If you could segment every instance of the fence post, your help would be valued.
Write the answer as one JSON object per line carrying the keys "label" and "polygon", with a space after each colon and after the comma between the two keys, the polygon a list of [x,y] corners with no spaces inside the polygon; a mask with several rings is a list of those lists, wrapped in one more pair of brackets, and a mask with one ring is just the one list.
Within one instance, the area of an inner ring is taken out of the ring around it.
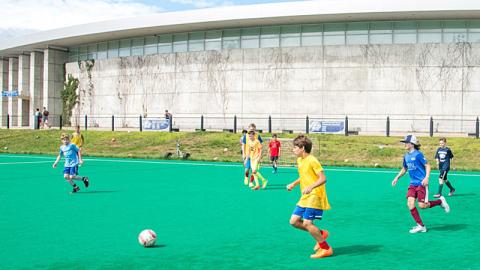
{"label": "fence post", "polygon": [[386,127],[386,136],[389,137],[390,137],[390,120],[389,116],[387,116]]}
{"label": "fence post", "polygon": [[7,120],[6,118],[7,122],[7,129],[11,128],[10,127],[10,116],[11,115],[7,114]]}
{"label": "fence post", "polygon": [[348,136],[348,132],[349,128],[348,127],[348,116],[346,116],[345,119],[345,136]]}
{"label": "fence post", "polygon": [[139,131],[142,132],[143,131],[142,122],[142,117],[140,114],[139,119]]}
{"label": "fence post", "polygon": [[112,115],[112,119],[111,126],[112,124],[111,129],[113,132],[114,130],[115,120],[114,119],[114,115]]}
{"label": "fence post", "polygon": [[233,129],[233,133],[236,133],[237,127],[237,117],[238,116],[234,115],[234,122]]}
{"label": "fence post", "polygon": [[200,131],[202,131],[203,133],[204,129],[204,117],[205,116],[201,115],[200,124]]}
{"label": "fence post", "polygon": [[479,135],[480,131],[480,128],[479,117],[477,117],[476,122],[476,137],[478,140],[480,133]]}
{"label": "fence post", "polygon": [[431,117],[430,120],[430,137],[433,137],[433,128],[434,124],[433,121],[433,117]]}
{"label": "fence post", "polygon": [[86,114],[84,117],[84,123],[85,127],[84,125],[84,130],[87,130],[88,126],[88,118]]}
{"label": "fence post", "polygon": [[62,117],[63,118],[61,114],[59,117],[59,122],[60,120],[59,127],[61,131],[62,129],[63,122],[62,119],[63,121]]}
{"label": "fence post", "polygon": [[309,117],[307,114],[306,119],[306,134],[309,134]]}
{"label": "fence post", "polygon": [[272,133],[272,120],[270,115],[269,114],[268,123],[268,132],[271,133]]}
{"label": "fence post", "polygon": [[170,121],[169,124],[169,132],[172,132],[173,124],[173,115],[170,115],[169,120]]}

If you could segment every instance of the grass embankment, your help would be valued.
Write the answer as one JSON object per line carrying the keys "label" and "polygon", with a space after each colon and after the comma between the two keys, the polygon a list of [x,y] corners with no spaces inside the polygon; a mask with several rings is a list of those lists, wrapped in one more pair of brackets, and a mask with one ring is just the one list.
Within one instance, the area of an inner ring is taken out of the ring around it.
{"label": "grass embankment", "polygon": [[[85,138],[84,155],[88,156],[109,157],[142,158],[163,159],[167,152],[175,153],[177,138],[181,143],[181,150],[190,153],[192,160],[211,160],[232,162],[240,162],[239,134],[212,132],[194,133],[184,132],[172,133],[162,132],[82,131]],[[309,134],[314,143],[314,153],[324,165],[370,167],[378,166],[384,168],[400,168],[404,151],[403,145],[399,143],[400,137],[351,136],[315,134]],[[46,130],[12,130],[0,129],[0,153],[11,153],[34,154],[56,155],[60,144],[60,133],[72,131]],[[452,149],[455,156],[454,166],[459,170],[471,170],[480,171],[480,145],[478,140],[471,138],[448,138],[448,146]],[[434,164],[434,154],[438,146],[438,137],[421,137],[422,150],[427,158]],[[280,134],[279,138],[294,138],[296,134]],[[270,137],[270,134],[261,134],[265,137]]]}

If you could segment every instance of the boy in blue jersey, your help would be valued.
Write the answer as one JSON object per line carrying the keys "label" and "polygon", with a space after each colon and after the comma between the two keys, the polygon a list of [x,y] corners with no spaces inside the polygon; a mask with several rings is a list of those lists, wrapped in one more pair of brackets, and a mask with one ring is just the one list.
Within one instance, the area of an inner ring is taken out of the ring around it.
{"label": "boy in blue jersey", "polygon": [[442,195],[443,184],[445,183],[450,189],[449,196],[451,196],[454,194],[455,190],[448,179],[447,180],[447,175],[450,169],[450,165],[453,164],[453,158],[454,156],[450,148],[446,147],[446,138],[442,137],[439,141],[440,146],[437,150],[435,157],[440,172],[438,193],[434,195],[435,199],[441,197]]}
{"label": "boy in blue jersey", "polygon": [[409,231],[411,233],[426,232],[427,230],[421,219],[418,211],[415,205],[415,200],[418,199],[418,204],[421,209],[431,208],[440,205],[447,213],[451,210],[444,197],[442,196],[437,200],[428,202],[428,195],[425,189],[428,185],[431,168],[422,152],[419,151],[420,145],[417,139],[414,135],[408,135],[401,142],[405,144],[405,148],[408,152],[404,155],[403,162],[403,166],[401,170],[392,182],[392,186],[396,185],[399,178],[403,176],[408,170],[411,181],[407,194],[407,205],[413,218],[418,225],[414,227]]}
{"label": "boy in blue jersey", "polygon": [[72,180],[82,181],[87,189],[89,185],[89,181],[88,177],[84,177],[78,176],[78,166],[83,163],[80,150],[74,143],[70,143],[70,139],[68,134],[62,133],[61,136],[62,145],[60,147],[59,154],[56,159],[52,167],[55,168],[63,155],[65,158],[65,163],[63,172],[65,180],[71,184],[73,188],[72,192],[75,193],[79,191],[80,189]]}

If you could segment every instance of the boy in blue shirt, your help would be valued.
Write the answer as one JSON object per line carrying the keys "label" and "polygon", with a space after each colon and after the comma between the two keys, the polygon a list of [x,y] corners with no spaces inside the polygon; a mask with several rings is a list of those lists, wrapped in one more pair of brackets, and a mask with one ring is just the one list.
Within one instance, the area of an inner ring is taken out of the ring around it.
{"label": "boy in blue shirt", "polygon": [[448,179],[447,180],[447,175],[450,169],[450,165],[453,164],[453,158],[454,156],[450,148],[446,147],[446,142],[447,142],[446,138],[442,137],[439,141],[440,146],[437,150],[435,157],[437,164],[439,167],[440,174],[439,179],[439,186],[438,193],[434,195],[435,199],[441,197],[442,195],[443,184],[445,183],[450,189],[449,196],[451,196],[454,194],[455,190]]}
{"label": "boy in blue shirt", "polygon": [[70,139],[68,134],[62,132],[61,137],[62,144],[60,147],[59,154],[56,159],[52,167],[55,168],[63,155],[65,158],[65,163],[63,172],[65,180],[71,184],[73,188],[72,192],[75,193],[79,191],[80,189],[72,180],[82,181],[87,189],[89,185],[89,181],[88,177],[84,177],[78,176],[78,166],[83,163],[80,150],[75,144],[70,143]]}
{"label": "boy in blue shirt", "polygon": [[420,147],[420,144],[414,135],[407,135],[404,140],[400,141],[405,144],[405,148],[408,152],[404,155],[402,168],[392,182],[392,186],[396,185],[399,178],[403,176],[408,170],[411,181],[407,194],[407,205],[413,218],[418,225],[414,227],[409,231],[411,233],[426,232],[427,230],[421,219],[417,209],[415,206],[415,200],[418,200],[418,204],[421,209],[431,208],[435,206],[440,205],[447,213],[451,210],[444,197],[442,196],[437,200],[428,202],[428,195],[426,191],[428,185],[431,168],[422,152],[419,151]]}

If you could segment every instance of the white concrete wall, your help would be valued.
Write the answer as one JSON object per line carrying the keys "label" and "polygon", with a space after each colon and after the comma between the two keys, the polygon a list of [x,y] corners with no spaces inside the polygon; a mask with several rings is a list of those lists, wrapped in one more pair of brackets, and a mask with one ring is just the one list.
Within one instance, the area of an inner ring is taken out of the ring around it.
{"label": "white concrete wall", "polygon": [[64,81],[65,75],[64,68],[64,64],[66,60],[66,52],[52,49],[46,49],[44,52],[43,93],[43,107],[46,107],[49,112],[49,124],[52,126],[59,126],[59,117],[62,113],[62,105],[61,92],[64,87]]}
{"label": "white concrete wall", "polygon": [[[474,120],[480,113],[480,50],[480,44],[454,44],[359,45],[249,49],[167,54],[100,60],[96,61],[91,71],[87,71],[85,64],[71,63],[66,64],[66,72],[80,79],[80,104],[74,109],[73,115],[120,116],[160,116],[166,108],[173,113],[178,124],[182,117],[195,115],[218,116],[218,120],[209,120],[212,126],[231,125],[233,114],[244,120],[237,126],[242,127],[259,117],[266,118],[271,115],[277,130],[296,125],[293,129],[301,130],[305,122],[286,120],[279,122],[278,118],[303,118],[308,115],[313,119],[328,118],[344,119],[347,114],[350,119],[350,129],[371,132],[385,130],[385,118],[391,116],[392,131],[428,131],[428,124],[423,120],[432,116],[436,119]],[[459,128],[455,122],[437,122],[439,131],[452,131]],[[98,118],[92,125],[109,126],[111,120]],[[460,132],[473,132],[474,128],[465,122]],[[138,122],[136,118],[132,120],[124,120],[124,125],[131,126]],[[198,121],[190,119],[196,126]]]}
{"label": "white concrete wall", "polygon": [[29,85],[30,93],[30,103],[29,110],[31,114],[29,126],[34,128],[34,120],[33,114],[38,107],[41,110],[43,107],[43,53],[37,52],[31,52],[30,57],[30,81],[29,79],[30,87]]}
{"label": "white concrete wall", "polygon": [[[0,91],[7,91],[8,89],[8,60],[6,59],[0,59]],[[6,97],[1,96],[0,99],[0,127],[2,127],[6,125],[6,116],[8,112],[8,98]]]}
{"label": "white concrete wall", "polygon": [[[8,91],[14,91],[18,90],[18,59],[16,58],[9,58],[8,75]],[[10,126],[18,126],[18,97],[8,97],[8,113],[10,116]]]}
{"label": "white concrete wall", "polygon": [[29,126],[30,115],[34,114],[29,110],[30,96],[30,55],[19,55],[18,62],[18,89],[19,93],[18,102],[18,126]]}

